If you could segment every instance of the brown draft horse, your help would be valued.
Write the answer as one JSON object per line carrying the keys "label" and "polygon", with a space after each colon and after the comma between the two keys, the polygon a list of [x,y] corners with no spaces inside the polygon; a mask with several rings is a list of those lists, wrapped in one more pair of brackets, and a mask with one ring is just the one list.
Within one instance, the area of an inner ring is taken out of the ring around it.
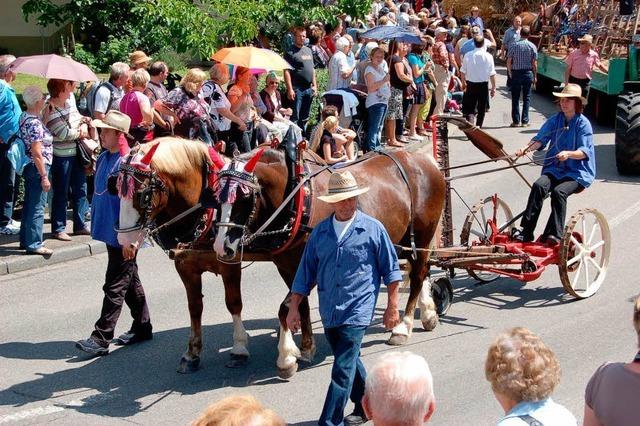
{"label": "brown draft horse", "polygon": [[550,4],[543,2],[540,5],[540,9],[537,13],[528,11],[524,11],[518,15],[522,18],[522,25],[530,26],[532,35],[541,31],[543,25],[547,25],[551,23],[556,26],[556,15],[561,5],[561,1],[557,1]]}
{"label": "brown draft horse", "polygon": [[[413,151],[395,151],[390,153],[406,172],[408,183],[404,182],[400,169],[390,157],[377,154],[347,167],[361,185],[370,187],[369,191],[359,197],[359,208],[382,222],[394,243],[410,246],[410,223],[413,222],[416,247],[428,248],[436,230],[443,207],[445,191],[444,178],[425,146]],[[216,197],[219,204],[216,236],[214,248],[221,259],[232,259],[244,251],[260,250],[260,235],[249,245],[243,248],[243,242],[269,218],[285,199],[288,173],[284,154],[281,150],[267,149],[264,153],[260,151],[246,163],[235,160],[219,173]],[[423,291],[423,283],[428,273],[428,251],[418,249],[415,260],[406,251],[401,254],[411,264],[409,297],[402,322],[393,331],[388,344],[399,345],[406,343],[412,331],[416,304],[420,304],[423,326],[430,331],[437,323],[437,316],[428,284]],[[282,302],[279,313],[280,326],[277,367],[281,377],[290,377],[297,369],[297,359],[311,359],[315,351],[307,299],[300,304],[302,340],[300,352],[286,324],[290,294]],[[290,289],[309,234],[301,232],[287,249],[270,257]],[[313,227],[332,213],[330,205],[316,200],[316,196],[326,191],[330,173],[327,169],[311,179],[311,202],[309,226]],[[306,162],[312,174],[321,168],[319,157],[305,151]],[[263,243],[266,247],[273,234],[269,234]]]}

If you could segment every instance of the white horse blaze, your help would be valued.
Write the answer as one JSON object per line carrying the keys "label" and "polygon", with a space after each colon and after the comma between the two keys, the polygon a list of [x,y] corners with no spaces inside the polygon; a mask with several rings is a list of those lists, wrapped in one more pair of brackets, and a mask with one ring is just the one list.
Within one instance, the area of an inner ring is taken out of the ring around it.
{"label": "white horse blaze", "polygon": [[240,315],[232,315],[234,333],[233,331],[233,340],[234,344],[230,352],[234,355],[246,356],[247,358],[250,354],[247,348],[249,336],[244,327]]}
{"label": "white horse blaze", "polygon": [[293,339],[291,331],[280,326],[280,335],[278,345],[278,352],[277,367],[282,370],[288,369],[294,365],[301,356],[300,351]]}
{"label": "white horse blaze", "polygon": [[[214,249],[216,253],[220,256],[225,256],[224,248],[224,244],[227,233],[228,228],[224,226],[219,226],[217,230],[216,237],[214,244]],[[220,223],[229,223],[232,209],[232,205],[229,203],[224,203],[221,207]]]}

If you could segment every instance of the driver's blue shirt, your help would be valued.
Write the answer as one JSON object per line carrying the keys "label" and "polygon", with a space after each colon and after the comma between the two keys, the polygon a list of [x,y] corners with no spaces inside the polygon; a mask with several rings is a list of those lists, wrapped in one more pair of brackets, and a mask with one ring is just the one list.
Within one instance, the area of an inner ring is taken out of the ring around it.
{"label": "driver's blue shirt", "polygon": [[[547,120],[533,139],[541,143],[540,151],[548,146],[541,174],[547,174],[559,179],[568,177],[576,181],[585,188],[589,186],[595,178],[596,168],[592,126],[587,118],[582,114],[576,114],[565,124],[565,113],[559,112]],[[577,150],[583,151],[587,157],[581,160],[569,159],[563,162],[558,160],[554,157],[561,151],[575,151]]]}
{"label": "driver's blue shirt", "polygon": [[120,198],[116,195],[112,195],[107,191],[108,179],[111,175],[118,175],[121,156],[119,152],[111,153],[105,150],[99,156],[96,164],[95,183],[95,188],[92,201],[91,216],[91,234],[93,239],[101,241],[110,246],[117,248],[121,247],[118,241],[116,232],[114,228],[119,220],[120,204]]}
{"label": "driver's blue shirt", "polygon": [[401,279],[397,256],[391,240],[384,227],[379,221],[357,210],[355,219],[339,242],[332,223],[333,215],[323,221],[315,227],[307,243],[292,286],[292,292],[307,296],[317,283],[319,299],[319,308],[324,328],[331,328],[343,325],[368,326],[372,320],[381,281],[388,285]]}

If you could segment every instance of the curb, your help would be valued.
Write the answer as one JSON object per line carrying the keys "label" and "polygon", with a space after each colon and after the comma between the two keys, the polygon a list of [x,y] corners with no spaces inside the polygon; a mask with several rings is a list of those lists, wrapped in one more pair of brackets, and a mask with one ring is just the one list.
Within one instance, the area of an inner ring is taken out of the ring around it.
{"label": "curb", "polygon": [[9,259],[0,261],[0,276],[40,268],[45,266],[59,263],[91,256],[106,252],[106,245],[100,241],[90,240],[89,241],[66,247],[62,247],[56,248],[53,254],[47,258],[37,255],[21,255],[11,256]]}

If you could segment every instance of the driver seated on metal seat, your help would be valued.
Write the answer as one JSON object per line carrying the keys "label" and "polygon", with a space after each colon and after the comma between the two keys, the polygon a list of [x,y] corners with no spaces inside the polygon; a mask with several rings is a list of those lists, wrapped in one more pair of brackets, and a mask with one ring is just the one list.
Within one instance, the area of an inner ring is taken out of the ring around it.
{"label": "driver seated on metal seat", "polygon": [[559,243],[563,232],[566,214],[566,203],[569,195],[580,192],[590,185],[594,181],[596,168],[592,126],[590,122],[582,113],[586,100],[582,95],[582,90],[578,84],[567,84],[560,93],[554,92],[553,95],[559,98],[559,106],[561,111],[549,118],[528,145],[516,152],[519,157],[530,151],[543,149],[548,146],[544,161],[540,178],[533,184],[521,222],[522,229],[514,234],[515,239],[522,242],[530,242],[534,240],[534,231],[545,199],[550,193],[551,199],[551,214],[544,231],[538,241],[554,244]]}

